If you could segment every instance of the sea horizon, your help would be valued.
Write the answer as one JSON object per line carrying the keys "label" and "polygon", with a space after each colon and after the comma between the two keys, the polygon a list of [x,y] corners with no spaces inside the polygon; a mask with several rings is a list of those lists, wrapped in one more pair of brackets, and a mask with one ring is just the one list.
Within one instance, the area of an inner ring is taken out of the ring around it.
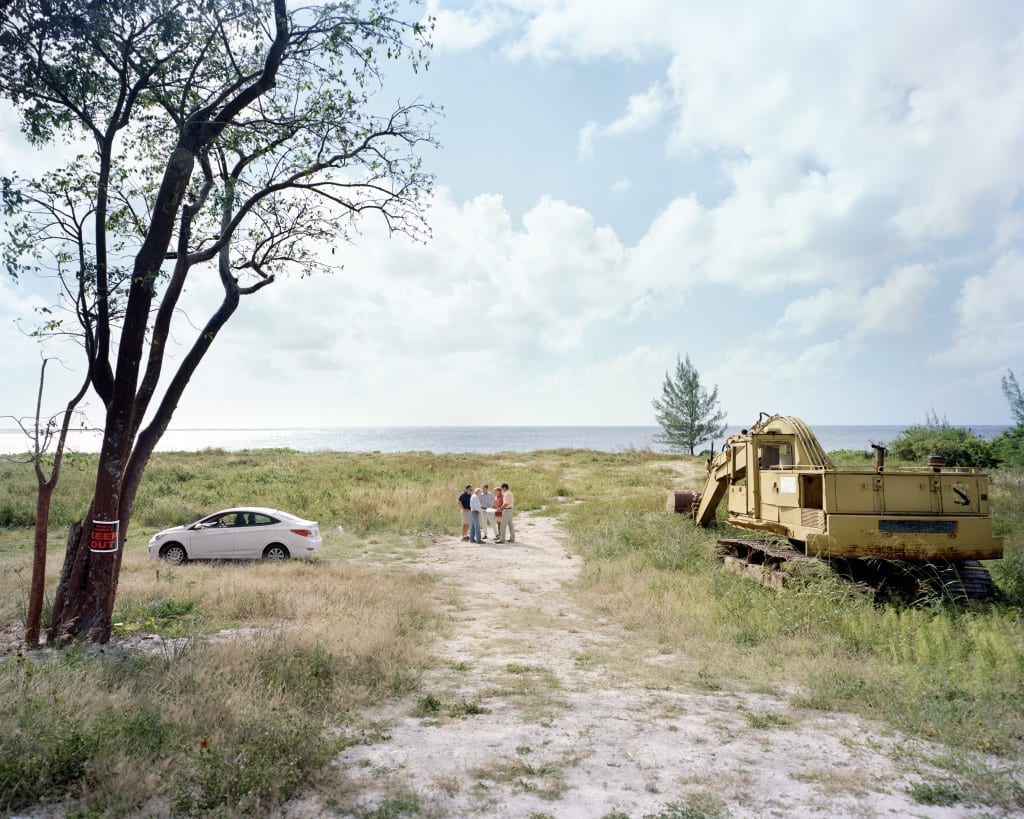
{"label": "sea horizon", "polygon": [[[673,450],[655,440],[661,429],[655,425],[613,425],[439,426],[340,426],[330,427],[174,428],[167,430],[157,447],[160,452],[195,452],[212,449],[235,451],[285,448],[303,452],[331,451],[395,453],[409,451],[426,451],[441,454],[519,452],[565,448],[615,452],[646,449],[666,453]],[[849,449],[869,451],[872,443],[886,444],[914,423],[881,425],[811,425],[825,451]],[[102,435],[100,430],[76,430],[69,433],[69,449],[79,452],[98,452]],[[0,453],[13,454],[26,452],[28,440],[19,429],[0,429]],[[958,425],[966,427],[985,440],[996,437],[1011,425]],[[728,426],[726,436],[737,433],[745,427]],[[725,437],[714,440],[715,450],[721,449]],[[704,442],[697,450],[710,448]]]}

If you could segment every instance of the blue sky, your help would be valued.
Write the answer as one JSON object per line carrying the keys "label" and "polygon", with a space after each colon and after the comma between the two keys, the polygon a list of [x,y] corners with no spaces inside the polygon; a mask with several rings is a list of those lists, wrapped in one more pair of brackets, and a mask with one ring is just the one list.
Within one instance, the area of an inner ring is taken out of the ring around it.
{"label": "blue sky", "polygon": [[[341,247],[346,271],[330,277],[280,281],[243,302],[178,407],[177,427],[368,425],[650,424],[665,372],[685,353],[713,385],[731,424],[750,424],[761,410],[802,416],[813,424],[915,423],[931,411],[963,425],[1010,422],[999,379],[1010,368],[1024,378],[1024,8],[1017,2],[762,3],[564,0],[429,2],[425,10],[437,20],[430,70],[415,75],[393,69],[380,98],[423,96],[445,108],[436,130],[442,146],[423,157],[438,177],[428,216],[434,237],[422,246],[386,236],[370,222],[354,245]],[[28,414],[33,402],[39,354],[11,323],[47,295],[42,282],[0,283],[0,370],[0,414]],[[11,115],[0,112],[0,171],[41,167],[44,158],[20,146]],[[189,308],[201,316],[216,292],[198,281],[188,290]]]}

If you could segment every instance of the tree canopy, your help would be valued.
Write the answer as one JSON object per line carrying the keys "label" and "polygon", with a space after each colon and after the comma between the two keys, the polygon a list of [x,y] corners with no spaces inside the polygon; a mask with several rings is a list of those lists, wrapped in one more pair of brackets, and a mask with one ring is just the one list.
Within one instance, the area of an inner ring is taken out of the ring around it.
{"label": "tree canopy", "polygon": [[726,430],[725,415],[718,405],[718,390],[716,385],[709,392],[701,383],[699,374],[687,355],[684,360],[678,356],[674,375],[667,372],[664,380],[662,397],[651,402],[656,411],[656,419],[663,431],[655,439],[676,450],[687,451],[692,455],[697,445],[723,436]]}
{"label": "tree canopy", "polygon": [[[377,101],[386,60],[404,59],[424,66],[430,41],[420,22],[400,19],[396,0],[373,0],[293,6],[280,0],[10,0],[0,13],[0,96],[16,105],[26,137],[35,145],[66,144],[78,152],[61,162],[66,150],[54,150],[55,165],[38,179],[0,179],[0,193],[9,224],[2,259],[11,276],[48,275],[58,284],[40,333],[68,335],[80,340],[92,390],[104,405],[104,434],[93,498],[80,531],[72,531],[50,631],[106,640],[121,555],[92,557],[87,548],[92,520],[119,521],[122,539],[143,470],[196,368],[239,303],[290,270],[303,276],[338,264],[323,250],[325,242],[345,239],[358,216],[375,212],[392,231],[421,234],[423,199],[433,180],[421,168],[418,151],[433,141],[429,127],[434,107],[419,100],[386,106]],[[206,317],[179,317],[179,299],[189,279],[213,276],[223,293]],[[167,368],[166,347],[172,331],[193,337],[184,356]]]}

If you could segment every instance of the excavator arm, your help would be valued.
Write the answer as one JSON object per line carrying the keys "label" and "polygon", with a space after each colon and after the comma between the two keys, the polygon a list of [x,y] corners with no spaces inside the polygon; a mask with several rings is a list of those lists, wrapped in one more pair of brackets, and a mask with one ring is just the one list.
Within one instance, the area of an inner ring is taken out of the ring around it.
{"label": "excavator arm", "polygon": [[728,488],[732,471],[732,455],[730,449],[724,449],[708,464],[708,477],[695,514],[695,520],[698,525],[706,527],[714,520],[717,508]]}

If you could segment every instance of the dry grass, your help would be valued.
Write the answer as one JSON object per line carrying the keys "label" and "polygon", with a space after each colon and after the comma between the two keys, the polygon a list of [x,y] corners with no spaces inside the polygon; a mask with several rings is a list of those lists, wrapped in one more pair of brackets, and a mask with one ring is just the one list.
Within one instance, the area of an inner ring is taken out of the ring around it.
{"label": "dry grass", "polygon": [[[429,658],[430,636],[438,625],[431,578],[421,574],[366,570],[340,560],[244,564],[154,565],[135,550],[125,556],[116,615],[116,632],[126,634],[159,632],[179,636],[153,651],[91,653],[80,648],[22,661],[0,659],[0,799],[4,810],[77,793],[79,804],[101,805],[104,812],[119,815],[157,810],[162,803],[183,814],[214,812],[230,815],[264,811],[319,774],[349,736],[363,732],[358,713],[369,704],[413,690]],[[47,782],[44,771],[67,770],[66,779]],[[331,726],[343,728],[341,735],[323,731]]]}

